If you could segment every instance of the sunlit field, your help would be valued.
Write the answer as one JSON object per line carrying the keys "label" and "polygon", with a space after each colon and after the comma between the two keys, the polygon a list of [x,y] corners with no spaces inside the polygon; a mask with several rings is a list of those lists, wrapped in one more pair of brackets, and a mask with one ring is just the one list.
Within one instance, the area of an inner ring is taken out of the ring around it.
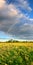
{"label": "sunlit field", "polygon": [[26,43],[18,42],[13,42],[15,43],[11,42],[13,43],[0,43],[0,65],[33,65],[33,43],[27,42],[28,43],[24,42]]}

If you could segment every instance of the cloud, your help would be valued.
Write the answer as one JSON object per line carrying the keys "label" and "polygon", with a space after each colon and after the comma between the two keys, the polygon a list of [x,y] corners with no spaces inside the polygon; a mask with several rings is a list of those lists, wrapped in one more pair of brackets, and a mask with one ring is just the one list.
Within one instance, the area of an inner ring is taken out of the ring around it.
{"label": "cloud", "polygon": [[4,3],[4,0],[0,0],[0,7],[2,7]]}
{"label": "cloud", "polygon": [[32,11],[32,9],[29,5],[28,1],[26,0],[20,0],[20,6],[24,9],[28,11]]}
{"label": "cloud", "polygon": [[24,10],[29,12],[32,11],[32,7],[31,9],[30,5],[27,0],[11,0],[13,1],[9,0],[6,0],[8,4],[12,3],[13,4],[18,8],[20,8]]}
{"label": "cloud", "polygon": [[[0,3],[3,4],[3,6],[1,5],[1,8],[0,8],[0,29],[1,31],[8,32],[8,30],[10,26],[12,27],[14,25],[18,22],[19,19],[21,17],[19,16],[19,10],[18,9],[16,9],[16,7],[13,4],[7,5],[4,0],[1,0]],[[3,2],[4,1],[4,3]],[[5,3],[5,4],[4,3]]]}
{"label": "cloud", "polygon": [[23,0],[19,0],[21,1],[18,0],[19,3],[18,5],[17,3],[17,6],[13,4],[12,3],[8,5],[5,0],[1,0],[0,3],[1,3],[0,6],[0,31],[2,31],[6,33],[7,34],[14,35],[12,36],[16,35],[14,36],[21,39],[33,39],[33,19],[29,18],[29,16],[27,16],[22,12],[17,8],[20,7],[26,10],[31,11],[32,10],[27,1]]}

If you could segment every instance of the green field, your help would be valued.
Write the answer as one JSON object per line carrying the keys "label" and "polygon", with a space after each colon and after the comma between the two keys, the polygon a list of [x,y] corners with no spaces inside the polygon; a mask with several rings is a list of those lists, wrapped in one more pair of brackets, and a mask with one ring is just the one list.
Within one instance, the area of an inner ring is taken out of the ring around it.
{"label": "green field", "polygon": [[0,65],[33,65],[33,43],[0,43]]}

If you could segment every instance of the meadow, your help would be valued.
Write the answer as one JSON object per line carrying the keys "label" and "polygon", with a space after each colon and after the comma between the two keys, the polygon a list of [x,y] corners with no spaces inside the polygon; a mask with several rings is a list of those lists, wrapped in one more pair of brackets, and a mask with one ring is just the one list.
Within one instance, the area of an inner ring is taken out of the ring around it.
{"label": "meadow", "polygon": [[25,42],[13,42],[15,43],[11,42],[13,43],[0,43],[0,65],[33,65],[33,43],[31,42],[32,43],[28,42],[27,43]]}

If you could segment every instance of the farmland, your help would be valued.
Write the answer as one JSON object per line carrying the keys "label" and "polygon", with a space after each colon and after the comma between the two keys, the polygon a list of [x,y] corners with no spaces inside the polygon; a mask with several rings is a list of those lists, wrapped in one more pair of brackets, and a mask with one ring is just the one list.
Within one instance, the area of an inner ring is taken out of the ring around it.
{"label": "farmland", "polygon": [[28,42],[27,43],[19,42],[13,42],[15,43],[11,42],[13,43],[0,43],[0,65],[33,65],[33,43],[31,42],[32,43]]}

